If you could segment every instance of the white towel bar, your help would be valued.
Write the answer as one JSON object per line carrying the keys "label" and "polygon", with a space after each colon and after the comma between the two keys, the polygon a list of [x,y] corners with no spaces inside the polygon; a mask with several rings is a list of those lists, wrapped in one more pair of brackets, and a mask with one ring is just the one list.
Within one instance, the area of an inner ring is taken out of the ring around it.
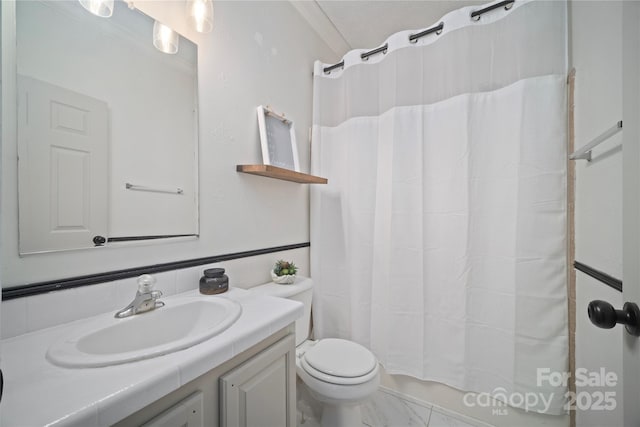
{"label": "white towel bar", "polygon": [[183,189],[179,188],[173,189],[158,188],[150,187],[128,183],[125,183],[125,188],[130,190],[141,191],[155,192],[175,194],[183,194]]}

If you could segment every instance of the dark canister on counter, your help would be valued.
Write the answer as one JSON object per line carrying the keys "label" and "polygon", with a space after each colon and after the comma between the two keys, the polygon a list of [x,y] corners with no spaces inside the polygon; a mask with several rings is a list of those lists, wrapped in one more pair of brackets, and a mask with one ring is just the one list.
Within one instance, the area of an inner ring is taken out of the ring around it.
{"label": "dark canister on counter", "polygon": [[228,282],[229,280],[224,268],[213,268],[204,270],[204,274],[199,283],[200,294],[212,295],[226,292],[228,289]]}

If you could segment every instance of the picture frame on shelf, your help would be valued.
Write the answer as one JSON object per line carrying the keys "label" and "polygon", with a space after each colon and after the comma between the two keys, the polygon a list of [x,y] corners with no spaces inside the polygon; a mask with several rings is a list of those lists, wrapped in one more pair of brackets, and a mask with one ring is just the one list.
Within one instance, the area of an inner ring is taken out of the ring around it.
{"label": "picture frame on shelf", "polygon": [[294,124],[292,120],[286,118],[284,114],[278,114],[268,106],[257,106],[258,121],[263,160],[263,164],[269,165],[300,172],[300,170],[297,147]]}

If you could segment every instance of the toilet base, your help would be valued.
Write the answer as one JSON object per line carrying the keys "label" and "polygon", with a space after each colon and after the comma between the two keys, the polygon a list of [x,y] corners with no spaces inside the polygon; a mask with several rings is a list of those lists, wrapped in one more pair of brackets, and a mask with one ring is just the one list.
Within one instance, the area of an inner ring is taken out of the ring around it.
{"label": "toilet base", "polygon": [[337,405],[324,403],[321,419],[321,423],[322,427],[327,427],[358,426],[362,425],[362,419],[360,407],[360,404],[343,404]]}

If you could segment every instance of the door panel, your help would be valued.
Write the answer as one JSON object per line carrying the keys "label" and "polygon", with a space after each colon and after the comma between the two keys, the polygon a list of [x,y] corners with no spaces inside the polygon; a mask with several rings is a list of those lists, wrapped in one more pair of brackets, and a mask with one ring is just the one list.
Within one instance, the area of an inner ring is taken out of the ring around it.
{"label": "door panel", "polygon": [[95,235],[107,236],[108,164],[108,105],[104,102],[42,81],[18,75],[19,120],[18,135],[19,174],[19,221],[21,254],[67,249],[74,249],[94,247],[93,239]]}
{"label": "door panel", "polygon": [[51,231],[59,231],[76,230],[89,231],[90,227],[89,197],[90,167],[90,153],[86,151],[75,150],[59,147],[52,147],[50,167],[51,171],[51,185],[50,189],[52,206],[51,207]]}

